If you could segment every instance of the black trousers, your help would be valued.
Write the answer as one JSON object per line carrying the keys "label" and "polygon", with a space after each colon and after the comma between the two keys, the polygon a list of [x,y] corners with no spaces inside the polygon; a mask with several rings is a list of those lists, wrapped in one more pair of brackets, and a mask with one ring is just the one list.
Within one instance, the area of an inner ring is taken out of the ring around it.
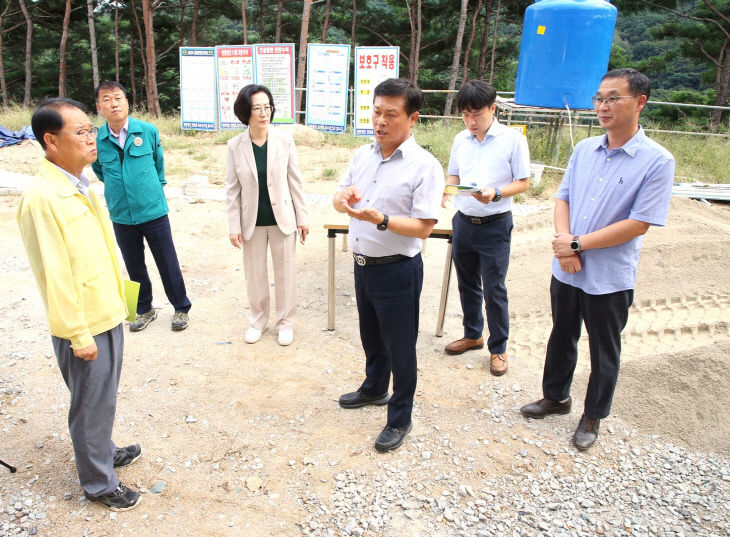
{"label": "black trousers", "polygon": [[600,295],[591,295],[578,288],[563,283],[553,277],[550,290],[553,321],[553,327],[548,344],[543,379],[543,395],[547,400],[562,401],[568,398],[578,355],[577,346],[583,321],[588,333],[591,364],[591,371],[584,406],[585,416],[595,419],[603,419],[609,415],[619,371],[621,346],[621,333],[627,322],[629,308],[633,301],[633,289]]}
{"label": "black trousers", "polygon": [[464,337],[475,340],[482,337],[484,325],[483,304],[486,303],[486,314],[489,333],[487,344],[490,353],[501,354],[505,352],[509,335],[509,316],[507,288],[505,283],[510,257],[511,233],[514,225],[511,212],[498,216],[492,221],[481,224],[473,224],[467,215],[457,211],[452,221],[453,231],[452,256],[456,270],[459,291],[463,314]]}
{"label": "black trousers", "polygon": [[394,427],[406,426],[411,420],[411,414],[417,379],[417,365],[416,348],[419,320],[419,305],[423,279],[423,265],[421,255],[417,253],[415,257],[389,264],[362,267],[355,264],[354,269],[356,295],[361,339],[366,358],[366,378],[359,389],[364,393],[371,395],[385,394],[388,390],[391,372],[393,376],[393,394],[388,405],[387,425]]}
{"label": "black trousers", "polygon": [[166,295],[176,311],[189,312],[191,304],[187,296],[184,282],[172,237],[170,223],[167,215],[151,221],[135,225],[113,224],[115,235],[131,281],[140,282],[140,288],[137,309],[138,314],[146,313],[152,306],[152,288],[145,262],[144,241],[146,239],[158,269]]}

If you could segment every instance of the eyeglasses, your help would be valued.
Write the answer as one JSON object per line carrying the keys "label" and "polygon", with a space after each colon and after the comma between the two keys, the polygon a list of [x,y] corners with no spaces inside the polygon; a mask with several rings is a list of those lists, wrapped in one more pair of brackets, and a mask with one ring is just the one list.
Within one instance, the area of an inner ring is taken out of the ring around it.
{"label": "eyeglasses", "polygon": [[601,97],[593,95],[591,99],[595,107],[601,106],[605,104],[612,107],[621,99],[626,98],[636,98],[639,96],[625,96],[615,95],[608,97]]}
{"label": "eyeglasses", "polygon": [[258,105],[252,107],[252,112],[256,114],[261,114],[262,112],[265,114],[269,114],[271,111],[271,106],[269,105]]}
{"label": "eyeglasses", "polygon": [[71,134],[75,135],[80,138],[89,137],[96,137],[99,129],[97,127],[93,127],[89,129],[80,129],[74,132],[64,131],[58,131],[53,134]]}

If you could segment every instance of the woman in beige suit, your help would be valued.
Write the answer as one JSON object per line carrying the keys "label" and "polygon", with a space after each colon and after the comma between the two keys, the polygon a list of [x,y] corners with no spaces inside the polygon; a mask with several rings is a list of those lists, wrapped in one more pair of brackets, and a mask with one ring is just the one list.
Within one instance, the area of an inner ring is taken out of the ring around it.
{"label": "woman in beige suit", "polygon": [[244,270],[250,307],[249,327],[246,333],[246,343],[256,343],[268,326],[270,308],[269,283],[267,269],[267,246],[271,251],[274,271],[276,312],[276,325],[279,345],[288,345],[292,342],[295,311],[296,278],[295,255],[297,231],[303,244],[308,234],[308,217],[295,145],[291,134],[269,126],[275,111],[273,97],[266,87],[259,85],[248,85],[241,90],[234,104],[234,113],[248,130],[228,141],[226,185],[230,243],[235,247],[243,249]]}

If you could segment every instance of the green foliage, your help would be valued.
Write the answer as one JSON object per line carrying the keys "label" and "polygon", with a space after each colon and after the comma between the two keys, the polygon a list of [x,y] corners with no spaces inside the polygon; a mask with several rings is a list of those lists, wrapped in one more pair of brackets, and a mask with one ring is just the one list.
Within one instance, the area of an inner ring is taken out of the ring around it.
{"label": "green foliage", "polygon": [[[712,23],[678,18],[667,11],[649,7],[642,0],[617,0],[619,14],[609,67],[635,66],[650,75],[656,98],[678,99],[682,91],[688,102],[710,102],[716,83],[716,67],[705,54],[718,56],[724,35]],[[486,45],[486,71],[481,75],[501,91],[514,90],[523,13],[532,0],[503,2],[499,13],[486,13],[486,2],[476,19],[475,37],[468,59],[468,77],[477,77],[482,45]],[[423,32],[419,65],[419,85],[424,89],[445,89],[447,84],[459,19],[459,2],[452,0],[425,0],[422,5]],[[167,113],[176,111],[179,105],[179,72],[178,45],[191,45],[192,3],[161,3],[154,16],[158,87],[161,107]],[[359,0],[354,44],[362,46],[400,45],[400,76],[408,76],[412,26],[408,13],[412,3],[399,0]],[[34,23],[32,71],[32,97],[35,102],[58,91],[58,49],[64,0],[27,1]],[[135,1],[136,17],[129,0],[120,4],[119,23],[120,80],[130,92],[130,103],[145,105],[145,82],[143,74],[143,48],[138,31],[138,22],[144,32],[140,0]],[[68,42],[67,94],[93,108],[91,62],[85,4],[74,4]],[[197,46],[240,44],[244,41],[239,0],[198,0],[199,14],[197,21]],[[3,58],[8,89],[12,100],[23,100],[25,28],[20,11],[12,9],[3,24]],[[112,2],[96,0],[95,23],[101,79],[114,79],[114,14]],[[248,43],[273,42],[276,30],[278,3],[273,0],[247,0]],[[332,2],[326,42],[351,43],[352,6],[350,2]],[[299,43],[302,1],[285,0],[281,14],[281,42]],[[648,110],[650,119],[665,122],[691,121],[691,128],[703,128],[708,111]],[[717,19],[705,3],[668,0],[656,0],[694,16]],[[313,3],[309,29],[309,42],[319,42],[325,15],[324,1]],[[423,113],[437,115],[443,110],[445,94],[427,95]],[[470,2],[464,41],[464,47],[472,30],[472,17],[476,2]],[[730,0],[706,0],[723,13],[730,13]],[[498,26],[493,73],[490,68],[495,21]],[[132,94],[130,62],[134,59],[135,92]],[[483,44],[483,31],[487,23],[490,30]],[[460,66],[457,85],[465,76]]]}
{"label": "green foliage", "polygon": [[0,117],[2,117],[1,125],[9,129],[15,131],[19,131],[25,126],[29,125],[32,113],[32,109],[23,108],[21,104],[14,103],[6,107],[0,106]]}
{"label": "green foliage", "polygon": [[445,168],[447,167],[453,140],[455,135],[459,132],[464,129],[464,126],[460,118],[457,120],[445,119],[428,121],[422,120],[417,123],[412,133],[418,144],[425,148],[433,154]]}
{"label": "green foliage", "polygon": [[730,137],[726,136],[711,136],[683,135],[660,133],[649,133],[650,137],[668,149],[675,157],[677,164],[675,175],[676,180],[682,182],[692,182],[696,181],[712,183],[730,183],[730,152],[728,148]]}

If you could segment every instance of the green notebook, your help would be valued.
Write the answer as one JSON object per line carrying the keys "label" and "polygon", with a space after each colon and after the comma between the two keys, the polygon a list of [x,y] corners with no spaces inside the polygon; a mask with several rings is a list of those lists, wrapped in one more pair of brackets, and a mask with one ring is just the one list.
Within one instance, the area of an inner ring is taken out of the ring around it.
{"label": "green notebook", "polygon": [[136,319],[136,312],[140,287],[140,283],[128,280],[123,280],[124,286],[124,292],[127,308],[129,313],[126,320],[133,323]]}

